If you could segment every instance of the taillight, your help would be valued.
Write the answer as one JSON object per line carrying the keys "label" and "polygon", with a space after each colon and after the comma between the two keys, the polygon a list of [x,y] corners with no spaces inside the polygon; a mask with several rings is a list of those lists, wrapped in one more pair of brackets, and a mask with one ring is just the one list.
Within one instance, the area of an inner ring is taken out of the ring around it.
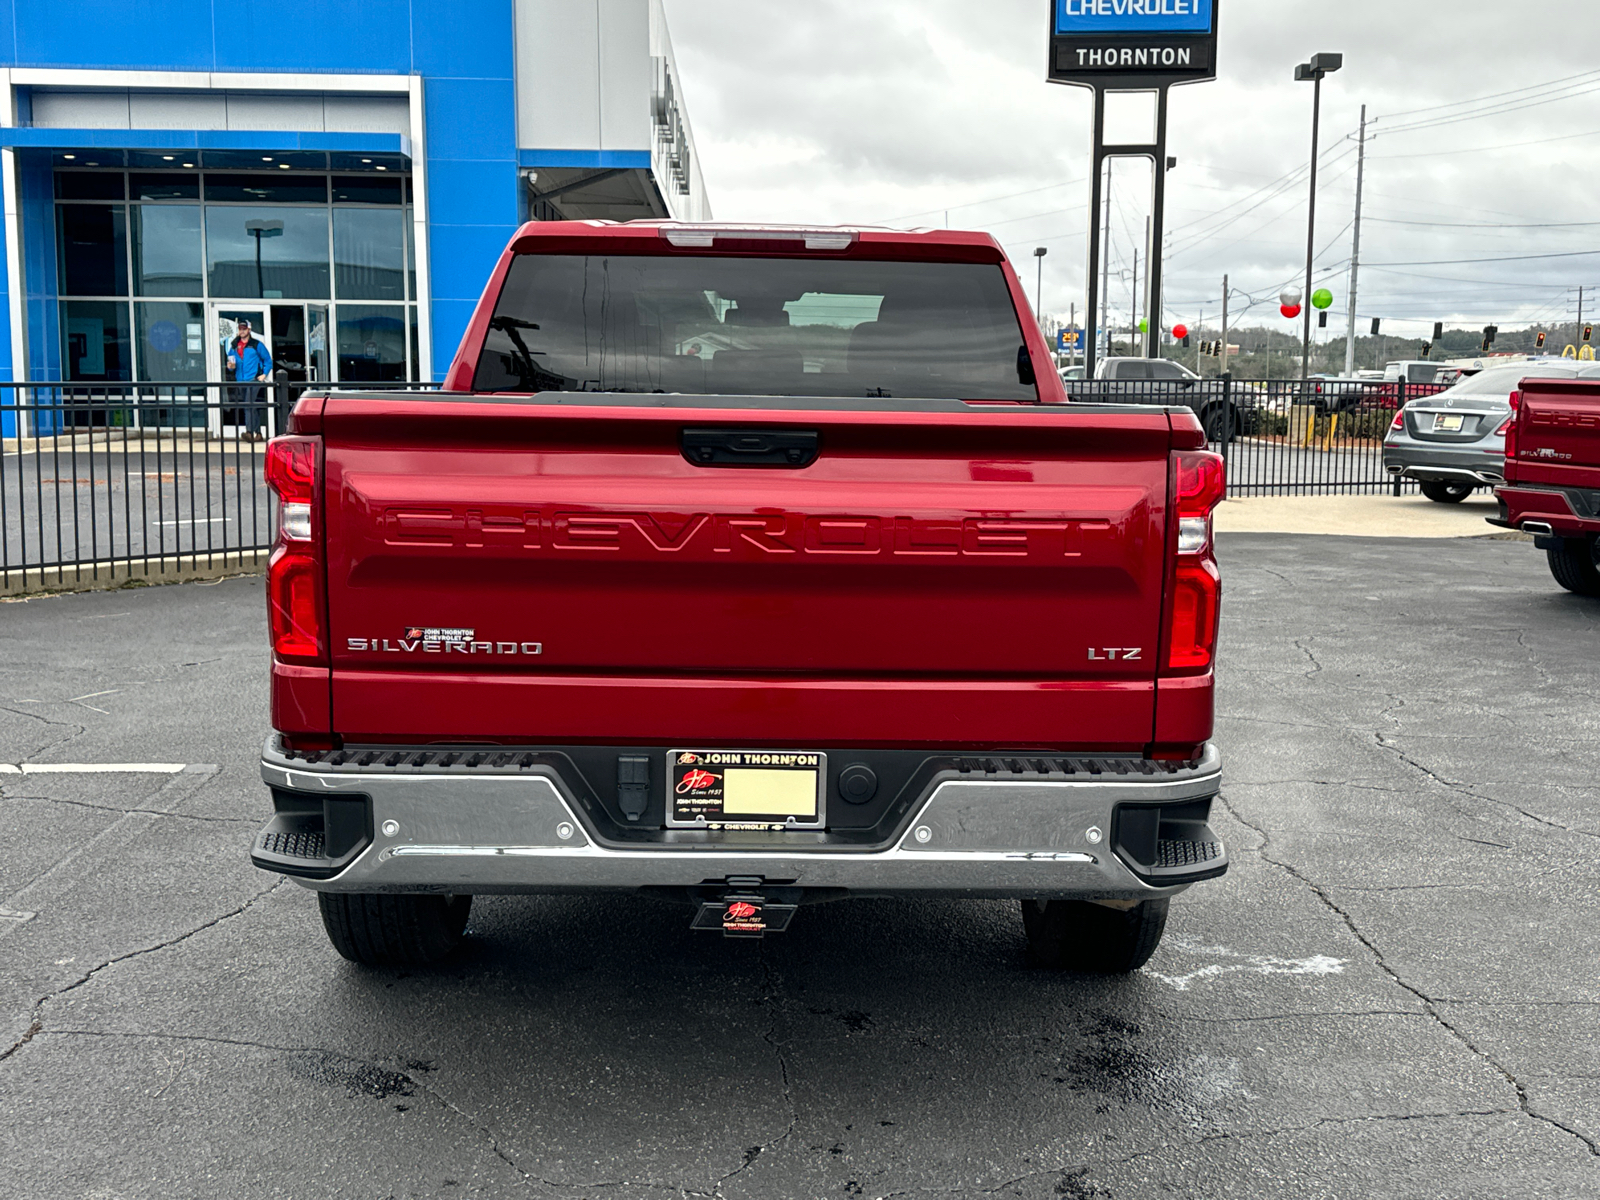
{"label": "taillight", "polygon": [[1518,435],[1517,420],[1522,399],[1520,391],[1512,392],[1509,398],[1511,411],[1510,415],[1497,432],[1504,436],[1504,453],[1508,462],[1515,459],[1518,451]]}
{"label": "taillight", "polygon": [[1192,562],[1180,561],[1177,567],[1172,604],[1167,665],[1170,669],[1203,670],[1211,665],[1216,643],[1219,611],[1220,580],[1214,561],[1208,556],[1203,560]]}
{"label": "taillight", "polygon": [[1174,455],[1173,494],[1177,528],[1175,568],[1171,579],[1166,664],[1168,670],[1196,671],[1211,667],[1217,636],[1221,579],[1213,555],[1212,512],[1225,496],[1226,484],[1223,458],[1211,452],[1183,451]]}
{"label": "taillight", "polygon": [[1390,426],[1390,432],[1401,431],[1404,427],[1404,420],[1403,409],[1396,412],[1394,419]]}
{"label": "taillight", "polygon": [[320,442],[310,437],[281,437],[268,443],[265,467],[266,481],[279,498],[279,527],[277,543],[268,564],[268,597],[269,619],[274,655],[282,661],[326,662],[323,571],[316,519]]}

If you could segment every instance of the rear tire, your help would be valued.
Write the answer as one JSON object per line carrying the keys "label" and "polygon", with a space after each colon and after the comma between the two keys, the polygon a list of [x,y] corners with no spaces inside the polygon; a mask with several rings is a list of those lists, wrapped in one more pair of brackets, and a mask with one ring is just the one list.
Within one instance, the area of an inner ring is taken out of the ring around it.
{"label": "rear tire", "polygon": [[1207,442],[1218,442],[1236,440],[1240,433],[1238,416],[1230,409],[1217,404],[1204,409],[1200,417]]}
{"label": "rear tire", "polygon": [[1148,899],[1124,911],[1084,901],[1060,900],[1026,900],[1022,902],[1023,923],[1031,956],[1038,965],[1051,969],[1101,974],[1119,974],[1132,972],[1149,960],[1159,944],[1167,920],[1169,899]]}
{"label": "rear tire", "polygon": [[324,927],[334,948],[346,959],[369,966],[429,966],[447,958],[462,942],[472,900],[471,895],[319,893],[318,900]]}
{"label": "rear tire", "polygon": [[1559,585],[1576,594],[1588,596],[1600,596],[1600,572],[1595,563],[1596,544],[1593,539],[1581,538],[1561,538],[1557,546],[1546,551],[1551,574]]}
{"label": "rear tire", "polygon": [[1474,492],[1474,485],[1431,480],[1419,481],[1422,494],[1431,501],[1448,504],[1460,503]]}

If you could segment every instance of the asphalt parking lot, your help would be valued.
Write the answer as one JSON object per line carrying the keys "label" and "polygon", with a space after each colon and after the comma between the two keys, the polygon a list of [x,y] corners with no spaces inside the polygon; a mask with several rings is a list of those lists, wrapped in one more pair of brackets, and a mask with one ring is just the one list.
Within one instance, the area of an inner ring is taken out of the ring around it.
{"label": "asphalt parking lot", "polygon": [[1150,1197],[1564,1197],[1600,1195],[1600,916],[1594,651],[1600,604],[1561,593],[1527,543],[1238,534],[1222,537],[1226,595],[1218,729],[1228,782],[1217,826],[1236,853],[1232,873],[1175,900],[1165,943],[1145,970],[1119,981],[1044,974],[1027,966],[1016,907],[997,903],[853,901],[803,910],[790,933],[749,944],[689,933],[685,910],[645,900],[482,898],[474,910],[467,953],[440,973],[364,972],[338,958],[323,938],[311,893],[253,870],[244,849],[266,806],[254,760],[267,721],[260,579],[65,596],[0,607],[0,763],[183,765],[169,774],[0,773],[0,1197],[789,1197],[988,1196],[1117,1200]]}

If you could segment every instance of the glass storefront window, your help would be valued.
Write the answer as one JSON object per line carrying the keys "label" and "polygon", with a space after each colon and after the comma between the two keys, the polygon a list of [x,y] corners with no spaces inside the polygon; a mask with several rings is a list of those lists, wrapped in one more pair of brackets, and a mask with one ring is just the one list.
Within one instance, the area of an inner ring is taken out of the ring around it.
{"label": "glass storefront window", "polygon": [[401,381],[406,378],[406,306],[400,305],[338,304],[335,311],[339,377],[342,382]]}
{"label": "glass storefront window", "polygon": [[311,160],[283,172],[250,169],[258,156],[241,151],[219,171],[193,168],[191,154],[162,155],[151,152],[117,170],[87,170],[84,161],[54,164],[59,339],[64,380],[178,385],[169,398],[161,387],[159,424],[203,424],[204,409],[183,406],[192,386],[216,374],[216,339],[209,325],[222,310],[247,309],[270,328],[275,357],[293,380],[399,382],[426,375],[419,343],[414,215],[404,159],[385,164],[393,175],[359,155],[321,175],[308,175]]}
{"label": "glass storefront window", "polygon": [[59,171],[54,174],[56,199],[75,200],[120,200],[125,199],[123,177],[120,172]]}
{"label": "glass storefront window", "polygon": [[401,178],[376,175],[358,175],[354,176],[333,176],[332,183],[334,204],[347,203],[398,205],[402,203]]}
{"label": "glass storefront window", "polygon": [[195,175],[169,174],[133,174],[131,178],[132,199],[139,200],[199,199],[199,178]]}
{"label": "glass storefront window", "polygon": [[129,306],[125,301],[62,301],[60,319],[65,376],[69,381],[129,381],[131,377]]}
{"label": "glass storefront window", "polygon": [[102,296],[128,294],[126,247],[126,213],[123,205],[72,205],[57,205],[58,288],[61,295]]}
{"label": "glass storefront window", "polygon": [[328,241],[328,213],[326,209],[265,206],[207,206],[205,216],[210,296],[222,298],[328,298],[329,292]]}
{"label": "glass storefront window", "polygon": [[202,294],[202,250],[199,205],[133,205],[134,294],[149,296],[198,296]]}
{"label": "glass storefront window", "polygon": [[417,300],[416,269],[416,254],[413,211],[409,206],[404,211],[407,263],[408,271],[408,300]]}
{"label": "glass storefront window", "polygon": [[205,177],[205,198],[208,202],[283,203],[307,203],[326,204],[328,200],[327,176],[288,175],[281,177],[268,174],[245,174],[235,175],[207,173]]}
{"label": "glass storefront window", "polygon": [[405,300],[403,213],[398,209],[334,208],[333,213],[335,285],[338,299],[372,299]]}
{"label": "glass storefront window", "polygon": [[135,311],[140,381],[204,381],[206,377],[206,341],[203,303],[167,302],[137,302]]}

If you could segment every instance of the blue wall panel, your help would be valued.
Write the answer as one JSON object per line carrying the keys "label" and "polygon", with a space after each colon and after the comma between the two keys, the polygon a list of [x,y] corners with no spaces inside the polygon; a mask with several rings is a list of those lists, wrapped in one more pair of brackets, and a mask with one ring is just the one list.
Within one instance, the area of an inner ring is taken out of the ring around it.
{"label": "blue wall panel", "polygon": [[409,43],[410,5],[403,0],[278,0],[266,11],[208,0],[15,0],[15,37],[0,45],[0,53],[15,65],[38,67],[259,71],[410,72],[412,56]]}
{"label": "blue wall panel", "polygon": [[424,76],[429,236],[433,330],[433,374],[437,379],[446,370],[495,261],[518,225],[515,71],[512,0],[415,0],[412,12],[415,69]]}

